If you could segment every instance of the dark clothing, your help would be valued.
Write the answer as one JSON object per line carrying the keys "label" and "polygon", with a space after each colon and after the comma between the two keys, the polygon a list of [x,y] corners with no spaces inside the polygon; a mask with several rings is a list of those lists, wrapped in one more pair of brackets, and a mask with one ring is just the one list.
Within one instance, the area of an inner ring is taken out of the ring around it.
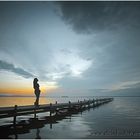
{"label": "dark clothing", "polygon": [[33,85],[34,87],[34,92],[36,96],[35,106],[36,104],[37,106],[39,102],[40,92],[41,92],[39,88],[39,83],[38,85],[37,81],[34,81]]}
{"label": "dark clothing", "polygon": [[34,86],[35,91],[34,91],[37,98],[40,94],[39,84],[37,82]]}

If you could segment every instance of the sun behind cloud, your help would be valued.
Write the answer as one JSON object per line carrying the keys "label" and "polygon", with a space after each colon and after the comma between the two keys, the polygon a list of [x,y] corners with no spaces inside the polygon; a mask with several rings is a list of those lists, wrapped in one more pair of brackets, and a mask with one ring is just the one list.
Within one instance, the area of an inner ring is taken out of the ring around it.
{"label": "sun behind cloud", "polygon": [[[11,94],[20,95],[32,95],[34,96],[33,82],[33,78],[28,78],[28,79],[21,76],[19,76],[12,72],[4,71],[0,71],[0,75],[3,80],[0,81],[0,93],[3,94],[9,94],[13,95]],[[41,95],[44,95],[51,90],[56,89],[58,86],[56,82],[49,82],[43,81],[39,81],[41,93]]]}

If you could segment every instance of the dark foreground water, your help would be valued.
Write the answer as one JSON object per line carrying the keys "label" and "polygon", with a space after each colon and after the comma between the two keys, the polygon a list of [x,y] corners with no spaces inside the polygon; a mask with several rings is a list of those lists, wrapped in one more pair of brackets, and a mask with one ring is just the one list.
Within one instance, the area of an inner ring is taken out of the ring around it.
{"label": "dark foreground water", "polygon": [[[79,138],[77,139],[86,138],[84,139],[93,138],[140,138],[140,108],[139,110],[140,104],[140,97],[114,97],[113,101],[98,107],[75,114],[66,117],[51,123],[51,124],[46,122],[45,117],[47,114],[43,113],[38,115],[39,120],[41,123],[38,122],[34,127],[29,129],[28,131],[26,130],[23,135],[23,133],[22,132],[8,136],[10,138],[18,138],[22,139],[23,138],[30,139],[41,138],[45,139],[49,138],[58,139],[58,138],[63,139],[63,138],[68,139]],[[20,122],[22,120],[27,121],[27,123],[32,116],[31,115],[29,116],[22,116],[18,117],[18,121]],[[9,119],[3,119],[5,120],[0,120],[0,124],[9,124],[13,122]],[[61,101],[65,101],[65,102],[70,99],[69,98],[65,99],[64,98],[60,99],[60,98],[57,100]],[[78,100],[74,98],[70,100],[74,100]],[[43,123],[40,121],[44,121]]]}

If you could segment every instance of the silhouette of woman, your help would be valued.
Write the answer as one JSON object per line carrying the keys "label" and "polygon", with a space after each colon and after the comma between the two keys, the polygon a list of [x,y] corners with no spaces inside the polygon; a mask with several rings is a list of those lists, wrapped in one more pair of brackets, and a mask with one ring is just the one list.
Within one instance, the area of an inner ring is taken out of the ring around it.
{"label": "silhouette of woman", "polygon": [[35,106],[36,105],[40,104],[39,103],[40,92],[41,92],[39,88],[39,84],[38,83],[37,84],[38,80],[37,78],[34,78],[33,84],[34,90],[34,92],[36,96]]}

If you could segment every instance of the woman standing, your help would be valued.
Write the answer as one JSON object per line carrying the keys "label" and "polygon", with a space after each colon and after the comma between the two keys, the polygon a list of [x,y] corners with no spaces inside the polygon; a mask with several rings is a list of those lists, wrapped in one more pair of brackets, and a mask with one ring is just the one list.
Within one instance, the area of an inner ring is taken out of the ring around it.
{"label": "woman standing", "polygon": [[39,84],[38,83],[37,84],[38,80],[37,78],[34,78],[33,84],[34,90],[34,92],[36,96],[35,106],[36,105],[40,104],[39,103],[40,92],[41,92],[39,88]]}

